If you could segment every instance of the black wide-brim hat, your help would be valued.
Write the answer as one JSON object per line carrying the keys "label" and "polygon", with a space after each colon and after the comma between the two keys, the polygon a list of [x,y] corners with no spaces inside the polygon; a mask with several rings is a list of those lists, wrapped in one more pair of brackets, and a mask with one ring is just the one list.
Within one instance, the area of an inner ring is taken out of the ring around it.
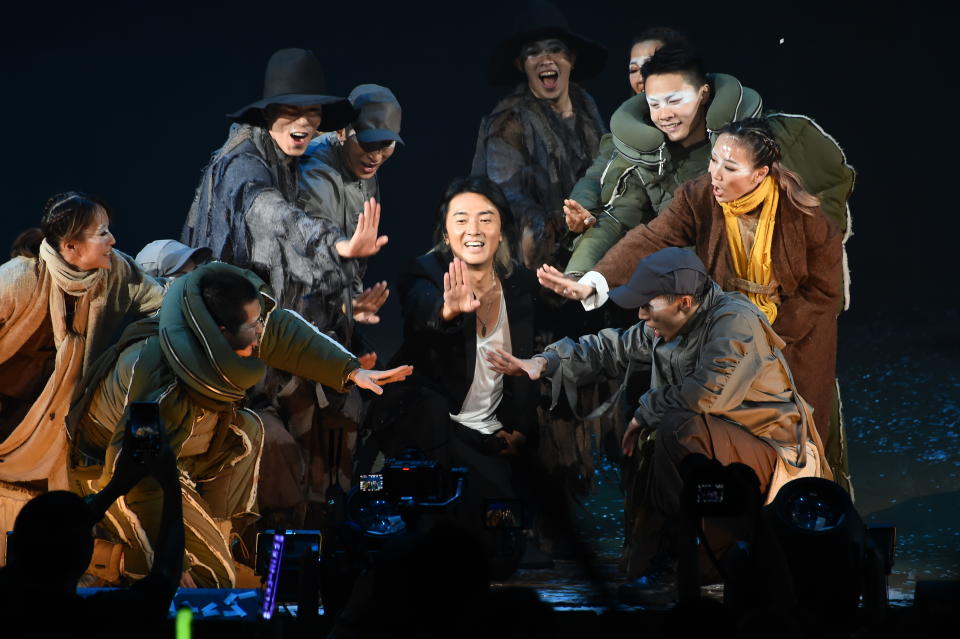
{"label": "black wide-brim hat", "polygon": [[528,43],[553,38],[561,40],[574,52],[576,56],[570,78],[577,81],[589,79],[599,74],[605,64],[608,54],[607,49],[600,44],[581,35],[572,32],[563,13],[553,4],[544,0],[534,0],[521,7],[515,16],[512,33],[497,45],[490,60],[488,71],[488,82],[495,86],[511,86],[526,79],[524,73],[516,68],[515,61],[519,56],[521,47]]}
{"label": "black wide-brim hat", "polygon": [[322,107],[322,118],[319,131],[334,131],[343,128],[354,120],[357,114],[350,101],[343,97],[327,95],[323,68],[311,50],[291,48],[277,51],[269,59],[265,72],[263,98],[226,116],[235,122],[245,123],[266,128],[267,124],[262,111],[271,104],[296,106],[318,105]]}

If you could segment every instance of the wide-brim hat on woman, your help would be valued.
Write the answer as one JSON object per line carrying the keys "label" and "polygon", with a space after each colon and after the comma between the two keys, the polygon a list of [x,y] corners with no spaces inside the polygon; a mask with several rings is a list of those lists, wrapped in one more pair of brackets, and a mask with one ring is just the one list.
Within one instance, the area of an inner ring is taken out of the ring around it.
{"label": "wide-brim hat on woman", "polygon": [[355,119],[356,112],[350,101],[343,97],[327,95],[324,73],[322,67],[312,51],[295,48],[278,50],[270,58],[266,67],[264,83],[263,98],[227,115],[233,121],[266,128],[267,124],[262,111],[271,104],[296,106],[318,105],[322,107],[322,118],[319,130],[332,131],[343,128]]}
{"label": "wide-brim hat on woman", "polygon": [[488,82],[495,86],[509,86],[525,80],[525,75],[515,66],[515,60],[519,57],[521,48],[526,44],[537,41],[554,38],[561,40],[575,53],[575,59],[570,79],[579,81],[594,77],[602,70],[607,58],[607,49],[594,41],[571,31],[564,15],[555,5],[544,0],[533,0],[520,8],[515,16],[512,33],[498,44],[491,58],[488,70]]}

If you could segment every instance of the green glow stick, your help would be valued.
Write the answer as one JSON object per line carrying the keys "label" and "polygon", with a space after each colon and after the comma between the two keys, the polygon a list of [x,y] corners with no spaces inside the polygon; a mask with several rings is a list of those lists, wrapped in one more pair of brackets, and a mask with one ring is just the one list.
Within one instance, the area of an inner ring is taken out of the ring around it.
{"label": "green glow stick", "polygon": [[176,615],[176,628],[175,633],[176,639],[191,639],[192,629],[192,622],[193,614],[191,609],[187,607],[178,608]]}

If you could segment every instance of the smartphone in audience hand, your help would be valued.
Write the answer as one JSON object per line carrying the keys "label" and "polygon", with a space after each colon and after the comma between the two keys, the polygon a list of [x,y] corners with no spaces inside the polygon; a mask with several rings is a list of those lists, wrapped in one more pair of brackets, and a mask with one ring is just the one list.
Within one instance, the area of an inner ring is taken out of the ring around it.
{"label": "smartphone in audience hand", "polygon": [[158,402],[134,402],[130,404],[129,415],[125,444],[130,446],[132,458],[139,463],[147,463],[159,455],[161,446],[159,406]]}

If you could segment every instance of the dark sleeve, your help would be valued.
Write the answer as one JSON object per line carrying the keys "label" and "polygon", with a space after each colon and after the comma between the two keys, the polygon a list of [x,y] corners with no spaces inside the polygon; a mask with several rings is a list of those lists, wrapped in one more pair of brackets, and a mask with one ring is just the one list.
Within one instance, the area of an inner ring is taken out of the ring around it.
{"label": "dark sleeve", "polygon": [[259,356],[267,365],[322,384],[342,392],[346,384],[348,375],[360,366],[357,358],[338,342],[323,333],[297,313],[287,309],[276,309],[268,316],[261,341]]}
{"label": "dark sleeve", "polygon": [[575,184],[568,198],[576,201],[586,209],[596,214],[601,210],[603,204],[601,194],[602,188],[601,179],[611,160],[614,150],[611,133],[601,137],[599,150],[591,165],[584,174]]}
{"label": "dark sleeve", "polygon": [[550,345],[538,356],[547,359],[546,376],[552,379],[551,407],[555,406],[563,389],[572,408],[576,409],[577,387],[608,379],[621,379],[631,361],[644,365],[649,364],[652,358],[652,339],[643,322],[626,329],[607,328],[596,335],[586,335],[577,339],[565,338]]}
{"label": "dark sleeve", "polygon": [[685,186],[681,185],[677,190],[671,203],[652,220],[647,224],[639,224],[632,229],[597,262],[593,269],[601,273],[610,287],[618,286],[627,282],[642,259],[648,255],[663,248],[674,246],[689,246],[695,243],[695,235],[694,212]]}
{"label": "dark sleeve", "polygon": [[774,329],[788,345],[801,340],[817,325],[815,318],[825,313],[836,314],[840,312],[842,296],[842,251],[841,232],[818,208],[814,215],[803,215],[806,252],[806,276],[793,295],[782,298],[775,323]]}
{"label": "dark sleeve", "polygon": [[342,195],[335,181],[323,170],[304,165],[300,173],[300,185],[299,200],[305,210],[312,218],[320,218],[331,222],[339,230],[340,240],[347,240],[346,229],[341,228],[333,221],[339,218],[342,205]]}
{"label": "dark sleeve", "polygon": [[[445,335],[460,334],[464,314],[458,315],[448,322],[441,318],[441,309],[443,305],[443,292],[427,275],[419,264],[416,263],[401,276],[398,286],[401,299],[401,307],[405,330],[415,333],[437,333]],[[433,259],[431,255],[423,259]]]}

